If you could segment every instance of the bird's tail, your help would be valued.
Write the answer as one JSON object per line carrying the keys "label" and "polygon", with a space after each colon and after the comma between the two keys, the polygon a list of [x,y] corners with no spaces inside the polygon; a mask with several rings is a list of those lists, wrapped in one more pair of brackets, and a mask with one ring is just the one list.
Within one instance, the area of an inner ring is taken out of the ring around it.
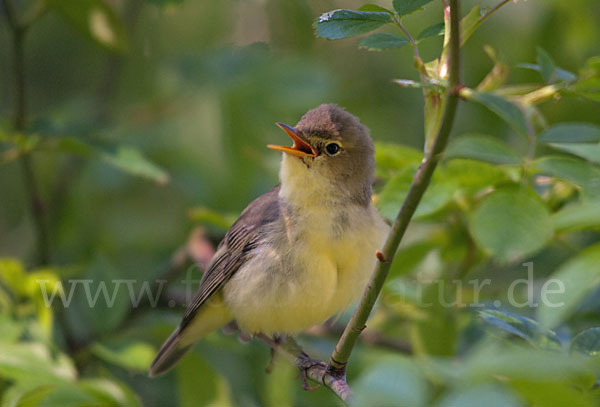
{"label": "bird's tail", "polygon": [[171,369],[190,349],[193,345],[190,344],[186,345],[181,345],[180,341],[181,335],[181,329],[179,326],[169,337],[161,347],[150,367],[149,372],[149,377],[155,377],[161,375]]}

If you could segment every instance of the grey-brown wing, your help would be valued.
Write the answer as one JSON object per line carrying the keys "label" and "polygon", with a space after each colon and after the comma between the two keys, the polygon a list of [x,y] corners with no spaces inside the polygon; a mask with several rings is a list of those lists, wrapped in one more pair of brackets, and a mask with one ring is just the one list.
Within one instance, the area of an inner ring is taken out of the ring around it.
{"label": "grey-brown wing", "polygon": [[262,237],[261,233],[266,225],[279,217],[279,202],[278,198],[279,186],[275,186],[272,190],[251,202],[224,237],[217,250],[215,256],[201,280],[199,289],[186,311],[179,328],[184,329],[191,321],[200,307],[227,282],[248,258]]}

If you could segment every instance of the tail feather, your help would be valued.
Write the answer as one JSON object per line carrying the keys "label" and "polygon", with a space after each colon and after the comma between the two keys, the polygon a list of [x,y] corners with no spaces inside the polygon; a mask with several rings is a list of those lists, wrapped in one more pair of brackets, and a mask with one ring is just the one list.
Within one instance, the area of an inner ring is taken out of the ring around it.
{"label": "tail feather", "polygon": [[149,372],[149,377],[155,377],[163,374],[170,370],[191,348],[194,345],[181,345],[180,341],[181,335],[181,329],[178,327],[169,337],[161,347],[150,367]]}

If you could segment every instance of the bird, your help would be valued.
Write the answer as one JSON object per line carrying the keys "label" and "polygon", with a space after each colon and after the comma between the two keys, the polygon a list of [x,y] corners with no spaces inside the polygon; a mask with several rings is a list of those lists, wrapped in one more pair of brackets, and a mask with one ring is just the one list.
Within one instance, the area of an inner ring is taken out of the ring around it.
{"label": "bird", "polygon": [[200,287],[187,308],[179,325],[160,348],[148,371],[151,378],[169,371],[192,346],[208,334],[234,321],[242,332],[251,335],[294,335],[341,312],[358,299],[367,284],[377,260],[376,253],[385,240],[389,227],[372,202],[372,188],[375,167],[374,146],[368,130],[355,116],[335,104],[322,104],[306,113],[294,127],[281,123],[275,123],[292,139],[292,146],[268,145],[270,149],[282,152],[278,185],[249,204],[223,238],[201,279]]}

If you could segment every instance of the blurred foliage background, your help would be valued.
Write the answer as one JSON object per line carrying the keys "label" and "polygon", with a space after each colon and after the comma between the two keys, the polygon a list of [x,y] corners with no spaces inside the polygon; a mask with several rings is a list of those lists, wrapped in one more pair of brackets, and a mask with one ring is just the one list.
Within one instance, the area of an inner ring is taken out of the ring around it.
{"label": "blurred foliage background", "polygon": [[[178,321],[184,309],[169,302],[133,307],[124,285],[109,306],[101,300],[90,308],[81,289],[75,292],[70,306],[45,307],[39,281],[50,292],[75,279],[91,279],[93,293],[103,280],[110,290],[115,279],[135,280],[134,287],[166,277],[174,281],[166,292],[176,299],[186,270],[201,274],[189,261],[203,262],[237,214],[254,198],[276,184],[280,156],[263,146],[286,141],[274,121],[295,124],[306,110],[326,102],[335,102],[361,118],[378,144],[378,203],[383,214],[392,218],[399,208],[423,146],[423,93],[391,83],[398,78],[417,80],[410,46],[378,53],[358,48],[356,40],[329,41],[315,37],[313,24],[320,14],[336,8],[357,9],[362,1],[252,0],[201,2],[186,0],[9,0],[2,3],[0,26],[0,391],[2,406],[229,406],[340,405],[329,390],[303,391],[294,367],[281,360],[268,375],[269,348],[255,341],[245,344],[218,332],[201,342],[172,373],[158,379],[148,379],[145,372],[157,348]],[[494,66],[483,47],[488,45],[500,55],[507,73],[505,87],[532,83],[540,89],[546,78],[518,63],[542,64],[547,54],[558,67],[590,80],[585,91],[556,92],[536,105],[538,112],[529,118],[538,135],[559,122],[587,122],[588,144],[577,150],[552,146],[565,132],[545,133],[546,143],[532,144],[482,104],[462,102],[452,136],[486,133],[454,143],[408,233],[365,336],[350,362],[348,378],[360,405],[445,406],[590,406],[599,403],[597,385],[600,345],[600,234],[599,61],[589,59],[600,54],[600,4],[594,0],[530,0],[507,4],[484,23],[463,48],[463,83],[474,88]],[[508,286],[517,278],[528,278],[526,263],[533,261],[535,296],[547,278],[561,274],[571,285],[561,312],[542,307],[512,307],[505,301]],[[13,32],[6,16],[11,3],[17,17],[33,18],[23,42],[27,122],[20,130],[14,123],[16,74],[13,68]],[[299,337],[311,356],[327,358],[348,315]],[[36,249],[36,219],[30,210],[31,190],[24,168],[32,168],[42,202],[49,239],[47,260]],[[442,2],[436,1],[403,21],[413,35],[442,20]],[[422,307],[415,292],[437,299],[439,287],[423,281],[445,281],[444,298],[456,306]],[[480,292],[484,309],[467,307],[475,292],[468,280],[490,278],[493,284]],[[425,62],[441,52],[441,36],[420,41],[419,48]],[[463,15],[477,4],[493,8],[497,1],[462,1]],[[464,281],[459,301],[452,281]]]}

